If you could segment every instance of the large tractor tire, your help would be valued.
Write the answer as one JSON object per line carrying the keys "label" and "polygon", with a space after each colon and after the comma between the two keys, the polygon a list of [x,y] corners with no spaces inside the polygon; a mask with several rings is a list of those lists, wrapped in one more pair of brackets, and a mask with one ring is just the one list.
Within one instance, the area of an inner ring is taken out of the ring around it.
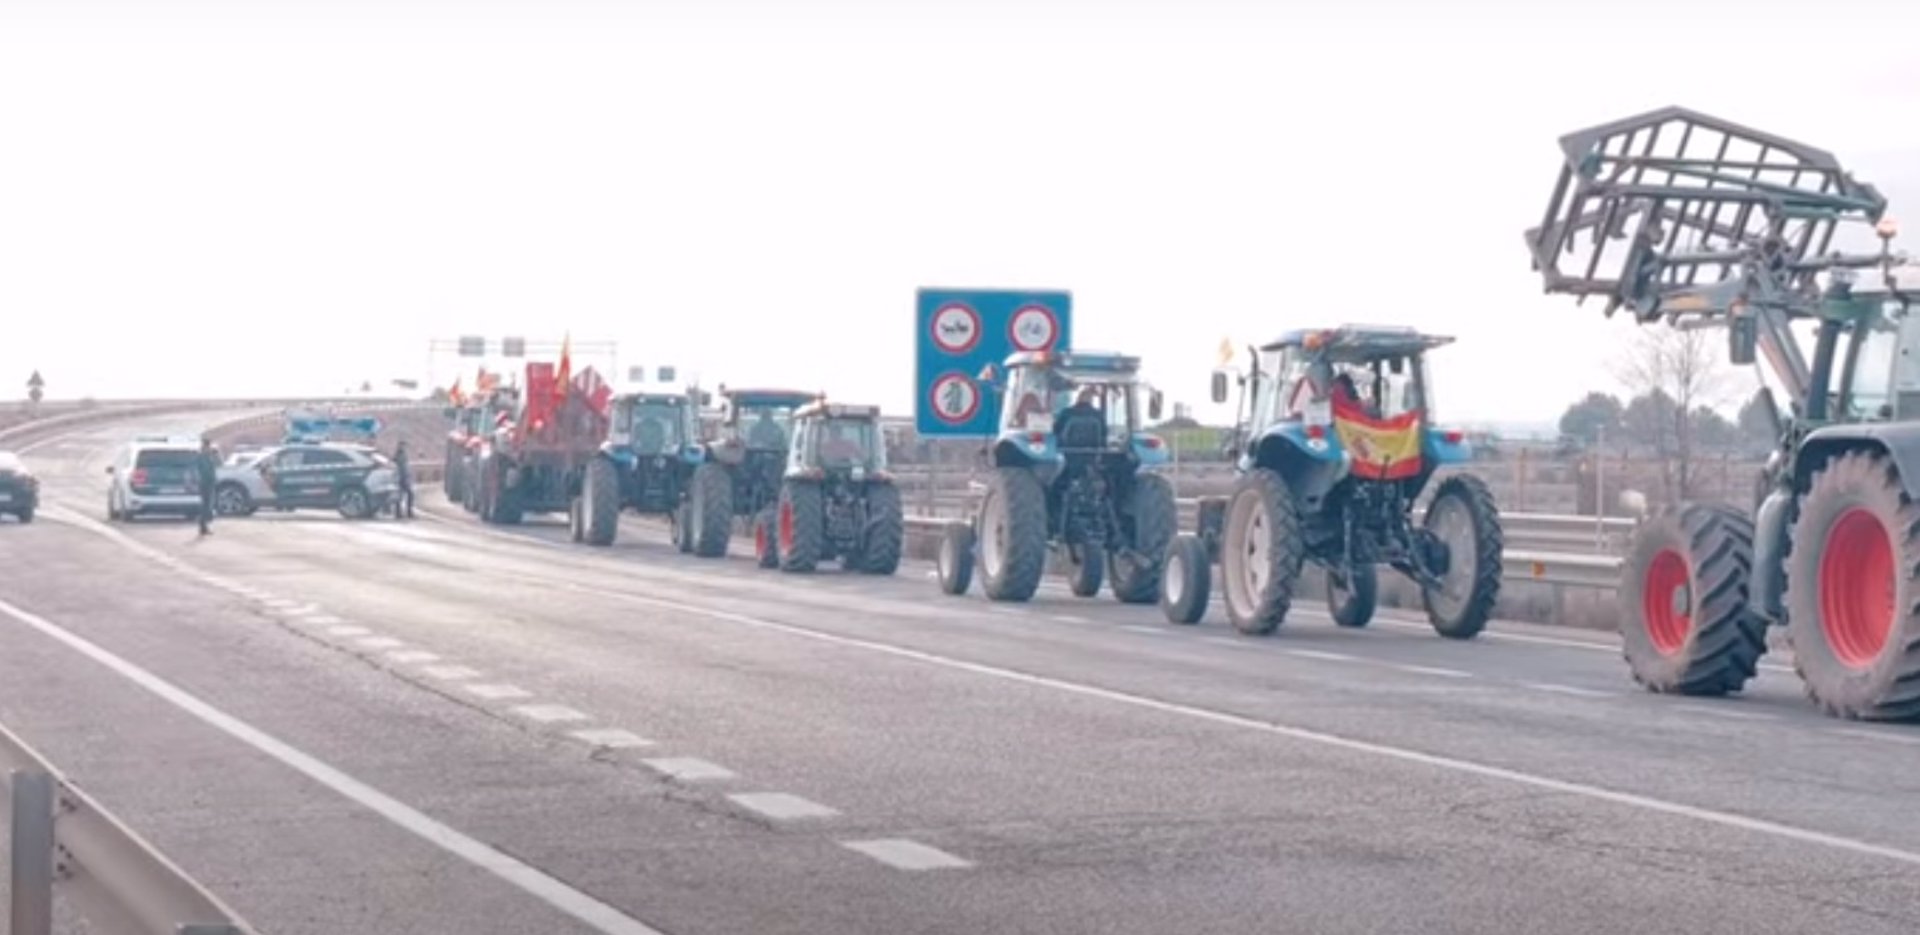
{"label": "large tractor tire", "polygon": [[1326,574],[1326,587],[1329,612],[1336,625],[1348,628],[1363,628],[1369,624],[1377,608],[1378,586],[1378,566],[1364,562],[1344,570],[1329,568]]}
{"label": "large tractor tire", "polygon": [[814,571],[824,551],[825,521],[823,494],[819,485],[802,481],[789,481],[783,484],[777,509],[777,529],[782,571],[793,573],[809,573]]}
{"label": "large tractor tire", "polygon": [[1141,604],[1154,602],[1159,595],[1163,563],[1178,527],[1178,507],[1172,486],[1166,478],[1157,474],[1136,475],[1127,515],[1131,521],[1132,540],[1130,549],[1116,550],[1111,554],[1109,576],[1113,596],[1122,603]]}
{"label": "large tractor tire", "polygon": [[1212,580],[1212,568],[1205,543],[1198,537],[1184,534],[1175,536],[1164,560],[1160,582],[1159,603],[1169,622],[1185,625],[1195,624],[1203,617],[1209,603]]}
{"label": "large tractor tire", "polygon": [[983,588],[989,599],[997,601],[1027,601],[1036,592],[1044,573],[1048,547],[1045,491],[1033,473],[1022,467],[1000,467],[989,483],[981,507],[978,537]]}
{"label": "large tractor tire", "polygon": [[1075,596],[1084,598],[1097,596],[1104,581],[1106,558],[1103,550],[1087,545],[1062,545],[1061,554],[1070,590]]}
{"label": "large tractor tire", "polygon": [[444,459],[442,483],[444,493],[449,502],[458,504],[465,502],[464,475],[454,446],[449,445]]}
{"label": "large tractor tire", "polygon": [[694,538],[692,520],[692,506],[690,502],[683,502],[676,507],[670,521],[671,539],[677,551],[683,554],[691,554],[694,549]]}
{"label": "large tractor tire", "polygon": [[753,519],[754,548],[756,563],[760,569],[778,569],[781,563],[777,529],[777,507],[769,506],[758,513]]}
{"label": "large tractor tire", "polygon": [[[1471,639],[1478,635],[1492,617],[1502,582],[1504,537],[1492,491],[1479,477],[1464,474],[1451,476],[1441,482],[1427,508],[1422,527],[1448,545],[1447,567],[1440,589],[1422,588],[1422,599],[1431,626],[1441,636],[1454,639]],[[1448,535],[1447,527],[1468,534],[1465,538]]]}
{"label": "large tractor tire", "polygon": [[1764,621],[1750,610],[1749,589],[1753,560],[1751,519],[1730,507],[1717,504],[1687,504],[1658,513],[1642,524],[1623,566],[1618,595],[1623,652],[1635,681],[1654,692],[1712,697],[1738,691],[1756,674],[1759,660],[1766,650]]}
{"label": "large tractor tire", "polygon": [[971,526],[963,522],[953,522],[945,525],[942,530],[936,562],[936,574],[941,591],[949,595],[964,595],[970,587],[975,559],[975,537]]}
{"label": "large tractor tire", "polygon": [[574,543],[585,543],[584,496],[574,496],[569,499],[568,514],[569,538]]}
{"label": "large tractor tire", "polygon": [[608,457],[595,457],[589,462],[584,475],[580,504],[582,540],[589,545],[605,547],[613,544],[617,536],[621,499],[621,486],[618,466]]}
{"label": "large tractor tire", "polygon": [[1291,493],[1278,473],[1268,469],[1255,468],[1239,480],[1229,501],[1220,549],[1224,597],[1229,619],[1238,631],[1251,635],[1268,635],[1280,626],[1288,613],[1307,549]]}
{"label": "large tractor tire", "polygon": [[904,545],[905,525],[904,511],[899,489],[891,484],[879,483],[867,487],[867,526],[864,543],[857,566],[860,572],[877,575],[892,575],[898,570]]}
{"label": "large tractor tire", "polygon": [[694,553],[701,557],[712,558],[726,555],[732,531],[733,513],[732,495],[733,487],[731,476],[722,465],[709,462],[696,467],[692,477],[691,535]]}
{"label": "large tractor tire", "polygon": [[1895,466],[1879,452],[1853,451],[1834,456],[1812,479],[1793,524],[1786,566],[1787,637],[1794,651],[1795,665],[1810,698],[1826,713],[1847,719],[1897,721],[1920,719],[1920,588],[1920,507],[1906,497]]}

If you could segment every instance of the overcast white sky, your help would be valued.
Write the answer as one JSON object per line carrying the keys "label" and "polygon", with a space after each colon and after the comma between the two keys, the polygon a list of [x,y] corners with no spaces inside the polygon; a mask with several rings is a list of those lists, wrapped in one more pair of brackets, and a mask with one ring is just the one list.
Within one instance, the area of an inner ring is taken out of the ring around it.
{"label": "overcast white sky", "polygon": [[1610,384],[1607,357],[1631,325],[1541,294],[1521,239],[1550,194],[1559,134],[1661,105],[1682,104],[1827,147],[1902,206],[1920,202],[1920,7],[1896,0],[1772,8],[1760,3],[1226,2],[643,2],[15,3],[0,12],[0,381],[7,398],[39,367],[56,397],[324,393],[361,380],[427,376],[427,339],[472,334],[619,339],[623,363],[675,363],[713,382],[796,384],[911,411],[913,289],[921,285],[1073,289],[1077,345],[1137,352],[1174,399],[1201,401],[1217,345],[1325,321],[1402,322],[1460,337],[1436,362],[1445,419],[1550,420],[1585,389]]}

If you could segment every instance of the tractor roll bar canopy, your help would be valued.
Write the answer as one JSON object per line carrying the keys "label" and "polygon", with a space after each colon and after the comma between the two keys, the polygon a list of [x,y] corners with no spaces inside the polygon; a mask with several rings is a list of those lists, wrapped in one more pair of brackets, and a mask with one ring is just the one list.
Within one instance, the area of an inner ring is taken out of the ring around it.
{"label": "tractor roll bar canopy", "polygon": [[1362,361],[1383,358],[1408,356],[1453,343],[1454,337],[1421,333],[1410,327],[1347,324],[1332,328],[1302,329],[1286,332],[1258,349],[1262,351],[1273,351],[1297,347],[1322,352],[1327,358],[1342,362]]}
{"label": "tractor roll bar canopy", "polygon": [[795,418],[811,418],[820,417],[838,419],[859,419],[878,420],[882,414],[878,405],[865,405],[838,403],[829,403],[822,400],[817,400],[802,407],[795,412]]}

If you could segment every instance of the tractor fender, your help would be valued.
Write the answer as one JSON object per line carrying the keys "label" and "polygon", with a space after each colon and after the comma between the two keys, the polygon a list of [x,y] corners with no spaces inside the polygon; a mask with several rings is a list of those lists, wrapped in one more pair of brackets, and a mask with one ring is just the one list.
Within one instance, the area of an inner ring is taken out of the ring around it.
{"label": "tractor fender", "polygon": [[1052,433],[1024,432],[1001,433],[992,448],[992,462],[995,467],[1011,467],[1055,464],[1062,459]]}
{"label": "tractor fender", "polygon": [[1904,492],[1909,498],[1920,500],[1920,422],[1896,423],[1857,423],[1828,425],[1808,434],[1794,455],[1793,476],[1795,490],[1805,490],[1814,473],[1822,469],[1830,458],[1847,451],[1868,450],[1886,455],[1896,468]]}
{"label": "tractor fender", "polygon": [[1774,624],[1784,623],[1785,558],[1794,494],[1791,490],[1773,488],[1758,507],[1754,524],[1752,561],[1749,586],[1749,603],[1764,619]]}
{"label": "tractor fender", "polygon": [[1151,468],[1169,464],[1171,460],[1168,447],[1162,438],[1151,433],[1139,432],[1133,434],[1130,440],[1131,451],[1141,468]]}
{"label": "tractor fender", "polygon": [[1445,430],[1428,428],[1423,431],[1423,455],[1429,465],[1435,466],[1465,464],[1473,462],[1473,452],[1471,444],[1461,435],[1459,441],[1449,441],[1448,436],[1452,432]]}
{"label": "tractor fender", "polygon": [[623,469],[631,469],[638,460],[637,455],[630,447],[610,442],[602,442],[595,456],[607,458]]}
{"label": "tractor fender", "polygon": [[1296,500],[1307,512],[1317,512],[1320,502],[1332,488],[1349,474],[1350,456],[1331,433],[1320,439],[1310,439],[1299,424],[1277,425],[1262,434],[1242,460],[1240,468],[1243,473],[1257,467],[1274,471],[1295,494]]}

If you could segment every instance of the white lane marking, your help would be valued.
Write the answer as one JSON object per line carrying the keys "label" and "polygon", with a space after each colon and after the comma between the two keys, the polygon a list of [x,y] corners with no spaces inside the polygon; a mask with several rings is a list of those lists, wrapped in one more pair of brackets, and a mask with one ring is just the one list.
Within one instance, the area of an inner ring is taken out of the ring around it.
{"label": "white lane marking", "polygon": [[478,670],[462,665],[439,665],[422,667],[422,673],[432,678],[450,681],[474,678],[481,674]]}
{"label": "white lane marking", "polygon": [[[1617,654],[1622,650],[1618,642],[1610,642],[1503,632],[1491,630],[1481,632],[1480,638],[1501,642],[1527,643],[1607,652]],[[1380,618],[1376,623],[1397,630],[1429,632],[1432,628],[1428,625],[1416,622]],[[1777,663],[1761,662],[1758,667],[1762,670],[1791,674],[1795,671],[1791,666]]]}
{"label": "white lane marking", "polygon": [[1415,674],[1449,678],[1465,679],[1474,677],[1473,673],[1462,670],[1439,667],[1405,664],[1395,664],[1392,668]]}
{"label": "white lane marking", "polygon": [[1168,632],[1162,628],[1132,624],[1121,625],[1120,629],[1130,632],[1147,635],[1159,636],[1164,635]]}
{"label": "white lane marking", "polygon": [[343,618],[333,615],[316,615],[314,616],[306,617],[296,622],[314,625],[331,625],[340,624],[344,622]]}
{"label": "white lane marking", "polygon": [[331,635],[342,637],[354,637],[367,635],[372,633],[371,629],[361,626],[355,625],[333,626],[327,631]]}
{"label": "white lane marking", "polygon": [[528,719],[544,723],[551,723],[567,721],[581,721],[590,719],[586,714],[575,709],[557,704],[536,704],[513,707],[512,712]]}
{"label": "white lane marking", "polygon": [[466,686],[466,690],[478,697],[490,700],[503,700],[527,698],[532,696],[531,692],[516,686],[508,684],[478,684]]}
{"label": "white lane marking", "polygon": [[588,728],[570,732],[570,736],[595,746],[618,749],[650,746],[654,742],[628,731],[614,728]]}
{"label": "white lane marking", "polygon": [[1697,704],[1683,704],[1676,706],[1679,710],[1693,713],[1736,720],[1760,721],[1779,720],[1776,714],[1743,711],[1731,708]]}
{"label": "white lane marking", "polygon": [[1347,662],[1357,661],[1356,657],[1342,653],[1314,650],[1289,648],[1284,650],[1288,654],[1298,657],[1324,661]]}
{"label": "white lane marking", "polygon": [[605,935],[664,935],[657,930],[535,868],[439,822],[334,767],[218,709],[148,671],[51,622],[0,599],[0,612],[66,645],[193,716],[381,816],[397,826],[506,881]]}
{"label": "white lane marking", "polygon": [[1831,733],[1852,737],[1899,744],[1920,745],[1920,736],[1893,733],[1888,731],[1863,728],[1829,728]]}
{"label": "white lane marking", "polygon": [[1058,614],[1049,615],[1049,619],[1062,623],[1073,624],[1086,624],[1092,622],[1085,618],[1072,615]]}
{"label": "white lane marking", "polygon": [[1230,713],[941,655],[934,653],[681,602],[583,586],[573,586],[568,589],[603,596],[611,600],[686,613],[848,648],[854,648],[952,670],[1227,726],[1275,735],[1302,742],[1556,792],[1749,832],[1920,866],[1920,853],[1807,828],[1509,768]]}
{"label": "white lane marking", "polygon": [[1550,683],[1523,683],[1523,687],[1537,691],[1560,694],[1578,697],[1596,698],[1613,696],[1618,693]]}
{"label": "white lane marking", "polygon": [[274,608],[274,612],[284,617],[302,617],[317,614],[322,610],[318,605],[310,604],[304,604],[291,607]]}
{"label": "white lane marking", "polygon": [[1023,615],[1022,609],[996,604],[992,604],[986,609],[992,612],[998,614],[1009,616],[1019,616]]}
{"label": "white lane marking", "polygon": [[857,841],[841,841],[842,846],[900,870],[913,871],[971,867],[971,863],[941,850],[907,839],[896,839]]}
{"label": "white lane marking", "polygon": [[773,792],[769,793],[744,793],[728,795],[730,800],[743,807],[775,820],[788,820],[831,817],[841,814],[836,810],[792,794]]}
{"label": "white lane marking", "polygon": [[268,608],[279,610],[285,610],[300,606],[300,602],[294,600],[282,598],[274,598],[261,601]]}
{"label": "white lane marking", "polygon": [[423,650],[398,650],[387,653],[387,658],[394,662],[402,664],[417,664],[437,661],[441,658],[438,654]]}
{"label": "white lane marking", "polygon": [[658,758],[641,760],[644,765],[670,778],[685,781],[716,780],[735,777],[735,773],[725,767],[701,759],[686,757]]}
{"label": "white lane marking", "polygon": [[397,638],[382,636],[372,636],[357,640],[356,644],[364,648],[376,650],[393,649],[404,645],[403,641]]}

